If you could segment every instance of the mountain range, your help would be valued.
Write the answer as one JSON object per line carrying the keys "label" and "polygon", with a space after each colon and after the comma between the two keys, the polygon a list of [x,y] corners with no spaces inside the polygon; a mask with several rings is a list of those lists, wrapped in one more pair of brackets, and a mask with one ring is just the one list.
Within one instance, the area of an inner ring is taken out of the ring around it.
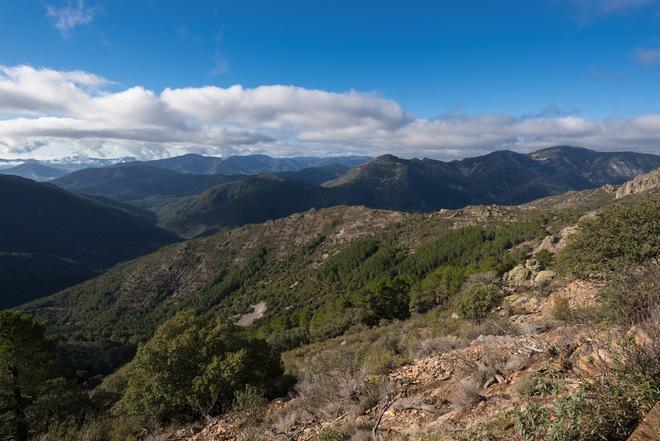
{"label": "mountain range", "polygon": [[[608,153],[573,147],[557,146],[528,154],[500,151],[479,157],[447,162],[429,159],[404,159],[387,154],[363,164],[364,158],[271,158],[258,155],[222,159],[191,155],[155,161],[113,163],[108,166],[78,170],[53,180],[53,184],[39,184],[30,180],[0,175],[0,191],[4,210],[0,220],[3,234],[0,244],[5,274],[0,275],[6,293],[5,307],[42,296],[83,280],[116,263],[139,256],[184,237],[203,236],[247,224],[254,224],[315,208],[349,205],[413,212],[430,212],[443,208],[453,209],[473,204],[518,204],[560,193],[619,183],[660,166],[660,156],[635,153]],[[223,170],[258,174],[211,174]],[[23,168],[40,166],[31,162]]]}
{"label": "mountain range", "polygon": [[441,208],[456,208],[470,204],[515,204],[527,202],[538,198],[571,190],[581,190],[607,184],[618,184],[660,166],[660,156],[628,152],[599,152],[587,149],[567,146],[558,146],[527,154],[523,154],[510,151],[497,151],[483,156],[448,162],[426,159],[421,160],[415,159],[408,160],[389,155],[385,155],[330,182],[326,186],[343,191],[346,203],[358,203],[373,207],[413,211],[429,211]]}
{"label": "mountain range", "polygon": [[139,161],[132,157],[124,157],[111,159],[91,158],[75,156],[56,160],[13,159],[0,159],[0,174],[9,174],[16,175],[39,181],[47,181],[77,170],[90,168],[119,167],[127,165],[141,165],[188,174],[215,174],[234,175],[238,174],[253,175],[264,173],[294,172],[305,168],[338,165],[348,169],[365,163],[373,158],[363,156],[307,157],[276,158],[265,155],[252,155],[230,156],[225,158],[206,156],[195,154],[187,154],[179,156],[155,160]]}
{"label": "mountain range", "polygon": [[255,223],[284,216],[301,210],[341,205],[363,205],[369,207],[415,212],[427,212],[445,208],[458,208],[471,204],[520,204],[539,198],[569,191],[593,188],[606,184],[617,184],[654,169],[660,167],[660,156],[626,152],[599,152],[582,148],[560,146],[525,154],[508,151],[499,151],[483,156],[448,162],[429,159],[404,159],[389,155],[384,155],[328,181],[327,168],[310,168],[291,173],[274,173],[255,177],[230,179],[199,194],[141,205],[156,212],[161,226],[188,237],[248,223]]}
{"label": "mountain range", "polygon": [[37,181],[48,181],[63,176],[68,173],[66,170],[52,167],[36,162],[28,162],[4,169],[0,169],[0,174],[13,175],[31,179]]}
{"label": "mountain range", "polygon": [[369,162],[372,158],[363,156],[343,156],[322,158],[318,157],[303,157],[275,158],[265,155],[258,154],[254,155],[230,156],[226,158],[212,157],[193,154],[188,154],[171,158],[140,162],[153,167],[166,169],[182,173],[197,174],[216,174],[233,175],[237,174],[254,175],[269,172],[283,172],[296,171],[306,168],[336,164],[350,168]]}

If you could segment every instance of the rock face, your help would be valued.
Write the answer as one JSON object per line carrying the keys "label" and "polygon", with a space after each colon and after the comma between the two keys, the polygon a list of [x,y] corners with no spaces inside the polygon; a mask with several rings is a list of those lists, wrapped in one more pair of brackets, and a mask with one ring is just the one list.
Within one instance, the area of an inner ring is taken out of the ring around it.
{"label": "rock face", "polygon": [[660,403],[657,403],[651,411],[650,411],[642,422],[628,440],[629,441],[660,441]]}
{"label": "rock face", "polygon": [[651,189],[660,187],[660,169],[657,169],[649,173],[641,175],[622,185],[618,188],[615,195],[617,199],[621,198],[628,195],[637,193]]}
{"label": "rock face", "polygon": [[577,232],[577,226],[575,225],[564,227],[560,232],[559,232],[546,236],[541,243],[535,248],[533,252],[536,253],[542,250],[546,250],[552,253],[556,253],[560,251],[567,245],[569,237]]}

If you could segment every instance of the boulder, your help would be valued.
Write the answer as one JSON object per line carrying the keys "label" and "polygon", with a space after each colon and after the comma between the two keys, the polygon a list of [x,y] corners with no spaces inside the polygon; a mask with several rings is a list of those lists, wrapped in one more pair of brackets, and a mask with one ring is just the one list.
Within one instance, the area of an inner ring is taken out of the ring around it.
{"label": "boulder", "polygon": [[543,267],[541,263],[536,259],[527,259],[525,265],[525,269],[526,267],[529,271],[536,272],[537,272],[543,269]]}
{"label": "boulder", "polygon": [[554,271],[550,270],[542,270],[537,273],[534,278],[534,284],[537,285],[541,285],[548,282],[554,278],[556,274]]}
{"label": "boulder", "polygon": [[526,285],[530,276],[530,270],[522,265],[518,265],[506,273],[504,278],[506,283],[512,286],[522,286]]}

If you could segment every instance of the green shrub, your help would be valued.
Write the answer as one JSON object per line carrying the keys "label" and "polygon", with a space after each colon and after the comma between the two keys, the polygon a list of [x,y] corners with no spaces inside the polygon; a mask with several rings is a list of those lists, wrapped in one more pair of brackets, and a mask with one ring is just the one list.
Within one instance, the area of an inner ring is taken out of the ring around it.
{"label": "green shrub", "polygon": [[316,441],[349,441],[349,436],[345,432],[329,427],[325,427],[316,435]]}
{"label": "green shrub", "polygon": [[515,415],[517,432],[527,441],[597,441],[602,440],[623,441],[627,439],[646,413],[660,400],[660,347],[657,343],[657,339],[660,335],[660,322],[654,316],[652,321],[647,322],[642,326],[643,332],[652,339],[643,346],[635,343],[632,338],[624,340],[620,350],[611,353],[611,365],[603,368],[599,374],[583,382],[584,386],[570,396],[557,399],[552,406],[546,409],[530,403]]}
{"label": "green shrub", "polygon": [[544,269],[550,267],[554,264],[554,256],[551,252],[546,249],[543,249],[534,254],[534,257],[537,261]]}
{"label": "green shrub", "polygon": [[232,412],[240,415],[247,420],[251,422],[255,422],[259,420],[265,412],[267,401],[262,391],[256,387],[250,384],[249,384],[242,390],[238,390],[235,394],[232,408]]}
{"label": "green shrub", "polygon": [[457,298],[456,305],[460,315],[466,319],[480,321],[484,319],[492,309],[500,303],[502,299],[502,294],[494,285],[478,284],[461,291]]}
{"label": "green shrub", "polygon": [[404,358],[400,355],[395,353],[393,350],[385,348],[381,346],[375,346],[364,356],[363,367],[366,374],[386,374],[403,362]]}
{"label": "green shrub", "polygon": [[660,304],[660,267],[654,263],[649,265],[626,268],[611,277],[607,284],[600,292],[601,316],[611,323],[625,325],[630,325],[645,320],[655,307]]}
{"label": "green shrub", "polygon": [[410,315],[408,305],[409,305],[408,284],[401,278],[390,279],[386,277],[368,285],[354,296],[356,304],[367,311],[363,321],[368,325],[376,325],[381,319],[407,319]]}
{"label": "green shrub", "polygon": [[654,199],[630,205],[617,204],[606,208],[595,217],[579,222],[579,232],[571,240],[565,249],[557,256],[561,267],[567,273],[583,277],[595,272],[608,272],[627,265],[643,263],[660,255],[660,199]]}
{"label": "green shrub", "polygon": [[130,376],[126,390],[114,410],[119,413],[151,415],[160,419],[179,419],[193,417],[203,414],[216,414],[228,410],[236,392],[250,385],[272,392],[283,374],[279,355],[262,342],[245,338],[233,327],[218,323],[207,323],[189,311],[179,313],[160,327],[152,339],[140,348],[134,362],[134,369]]}
{"label": "green shrub", "polygon": [[47,431],[51,426],[56,425],[71,415],[79,413],[86,397],[76,384],[71,374],[66,370],[53,342],[45,336],[46,328],[29,317],[12,311],[0,311],[0,431],[9,439],[25,441]]}

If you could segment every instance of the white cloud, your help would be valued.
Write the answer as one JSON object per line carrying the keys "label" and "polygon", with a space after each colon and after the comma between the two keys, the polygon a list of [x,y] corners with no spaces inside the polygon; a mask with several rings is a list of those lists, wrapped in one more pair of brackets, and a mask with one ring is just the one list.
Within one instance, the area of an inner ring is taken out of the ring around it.
{"label": "white cloud", "polygon": [[395,102],[375,94],[351,91],[340,93],[280,85],[245,88],[239,85],[223,88],[214,86],[166,89],[159,93],[137,86],[116,90],[117,86],[101,76],[79,71],[58,71],[27,66],[0,67],[0,137],[0,157],[20,157],[49,158],[75,155],[113,157],[130,155],[145,159],[168,156],[189,152],[208,154],[268,153],[273,155],[378,154],[391,153],[407,156],[451,158],[480,154],[503,148],[525,151],[557,144],[570,144],[602,149],[631,149],[660,153],[660,113],[627,119],[592,120],[553,110],[518,117],[504,114],[469,116],[457,113],[436,119],[416,118]]}
{"label": "white cloud", "polygon": [[58,7],[49,4],[46,8],[47,15],[53,19],[55,27],[59,30],[62,36],[66,37],[78,26],[91,24],[100,9],[99,6],[87,6],[84,0],[67,0],[66,5]]}
{"label": "white cloud", "polygon": [[653,64],[660,63],[660,48],[636,48],[633,54],[637,61],[643,64]]}

